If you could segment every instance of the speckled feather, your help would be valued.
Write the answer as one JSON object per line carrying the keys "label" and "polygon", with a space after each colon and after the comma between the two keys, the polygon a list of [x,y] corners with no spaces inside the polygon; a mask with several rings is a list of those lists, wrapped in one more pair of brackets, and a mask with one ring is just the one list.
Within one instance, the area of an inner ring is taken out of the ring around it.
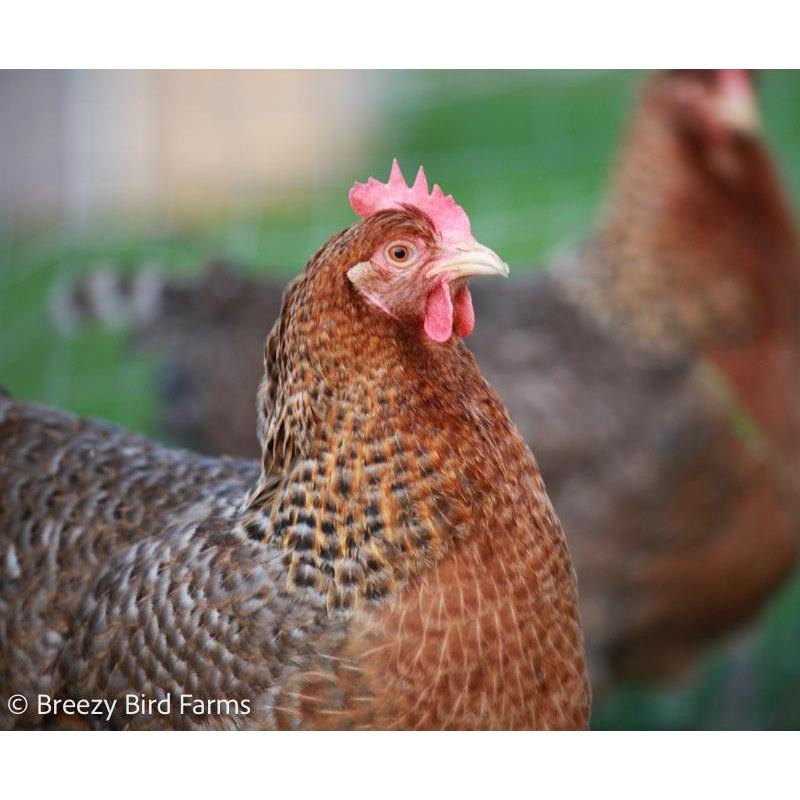
{"label": "speckled feather", "polygon": [[[151,537],[164,535],[169,527],[181,528],[209,518],[232,521],[242,496],[258,475],[257,465],[236,460],[203,458],[152,443],[99,422],[81,420],[53,410],[17,403],[9,398],[0,398],[0,651],[0,683],[6,696],[18,691],[31,699],[36,693],[57,694],[64,686],[56,664],[63,650],[83,623],[85,595],[97,577],[106,572],[112,558],[135,556],[137,541],[154,545]],[[0,728],[37,723],[33,709],[21,718],[9,717],[4,703],[0,715]]]}
{"label": "speckled feather", "polygon": [[[116,431],[4,400],[0,489],[6,572],[2,584],[3,690],[26,692],[38,687],[69,697],[121,697],[127,693],[252,700],[251,715],[114,717],[118,727],[569,728],[586,726],[589,701],[574,580],[561,528],[545,493],[534,459],[460,340],[439,346],[364,303],[346,281],[345,269],[368,254],[389,232],[420,226],[420,218],[402,210],[356,225],[327,244],[289,290],[266,349],[267,375],[260,394],[263,453],[259,480],[250,465],[203,458],[150,445]],[[103,496],[113,508],[141,484],[129,474],[134,463],[151,484],[146,525],[104,523]],[[86,446],[85,438],[110,455],[99,487],[90,477],[98,461],[63,455]],[[69,487],[50,510],[45,499],[54,473]],[[33,509],[27,525],[21,522],[20,487],[27,487]],[[44,447],[49,455],[29,463],[17,454]],[[48,541],[37,548],[23,546],[31,534]]]}

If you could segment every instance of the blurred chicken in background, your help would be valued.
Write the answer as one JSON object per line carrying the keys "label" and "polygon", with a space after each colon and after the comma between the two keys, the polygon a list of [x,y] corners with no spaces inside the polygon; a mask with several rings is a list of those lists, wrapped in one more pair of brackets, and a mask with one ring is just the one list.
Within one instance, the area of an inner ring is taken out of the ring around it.
{"label": "blurred chicken in background", "polygon": [[548,488],[563,520],[578,573],[588,650],[597,692],[622,677],[672,677],[681,673],[702,646],[748,619],[794,568],[799,545],[800,339],[798,332],[800,249],[789,206],[759,130],[755,97],[749,75],[736,71],[660,74],[645,87],[628,133],[596,231],[583,246],[560,257],[547,271],[517,284],[501,298],[476,295],[475,302],[488,317],[471,342],[490,380],[498,388],[539,458]]}
{"label": "blurred chicken in background", "polygon": [[105,270],[93,271],[77,283],[59,287],[54,294],[53,317],[60,330],[68,332],[89,319],[112,327],[130,327],[135,346],[157,354],[162,364],[158,372],[159,424],[168,438],[210,455],[230,454],[254,458],[260,456],[256,432],[255,399],[261,378],[265,331],[279,315],[284,284],[276,280],[250,277],[219,261],[210,265],[198,278],[170,279],[150,268],[128,276]]}
{"label": "blurred chicken in background", "polygon": [[[650,79],[641,94],[596,231],[584,245],[557,258],[546,271],[489,294],[474,293],[483,320],[469,344],[538,456],[548,488],[565,526],[577,568],[594,689],[601,692],[620,677],[638,676],[666,678],[680,674],[702,647],[749,618],[795,566],[800,498],[795,467],[800,438],[800,351],[797,307],[800,258],[792,214],[760,131],[752,79],[741,71],[667,73]],[[57,296],[57,318],[67,320],[103,315],[96,309],[121,305],[103,298],[116,291],[132,314],[135,340],[165,362],[161,387],[165,428],[172,436],[208,452],[250,456],[257,454],[253,397],[262,367],[263,329],[277,315],[280,285],[217,265],[195,283],[157,278],[126,284],[95,276]]]}

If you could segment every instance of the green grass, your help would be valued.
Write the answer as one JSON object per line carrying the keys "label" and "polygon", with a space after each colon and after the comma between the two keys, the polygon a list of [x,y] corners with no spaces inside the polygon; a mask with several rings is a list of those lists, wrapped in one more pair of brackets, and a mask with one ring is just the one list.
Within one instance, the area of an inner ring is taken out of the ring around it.
{"label": "green grass", "polygon": [[757,716],[761,727],[800,730],[800,578],[795,578],[773,601],[760,626],[757,656],[758,670],[755,691],[755,703]]}
{"label": "green grass", "polygon": [[633,683],[620,687],[593,710],[593,727],[600,729],[680,730],[691,729],[800,729],[800,575],[788,580],[745,635],[743,642],[712,648],[694,671],[694,676],[678,687],[663,688]]}
{"label": "green grass", "polygon": [[[501,253],[517,271],[533,268],[548,252],[585,234],[592,220],[628,108],[641,76],[631,73],[403,72],[381,77],[375,117],[380,120],[358,174],[339,174],[308,196],[293,196],[263,212],[176,231],[150,232],[101,223],[79,234],[55,230],[32,234],[0,235],[0,383],[17,396],[97,416],[144,433],[154,433],[152,380],[156,365],[128,350],[120,333],[90,329],[70,338],[55,336],[48,323],[48,302],[53,285],[104,264],[132,270],[151,263],[176,273],[193,271],[212,257],[227,258],[251,270],[291,276],[333,232],[353,221],[346,199],[352,180],[386,176],[392,157],[397,156],[410,179],[419,164],[469,211],[476,237]],[[647,686],[625,686],[595,711],[595,726],[612,728],[703,728],[730,724],[728,694],[736,664],[729,650],[712,651],[689,684],[669,691]],[[800,728],[800,579],[789,585],[762,616],[754,647],[753,687],[744,710],[744,724]],[[768,73],[760,81],[765,126],[794,197],[800,199],[800,73]]]}

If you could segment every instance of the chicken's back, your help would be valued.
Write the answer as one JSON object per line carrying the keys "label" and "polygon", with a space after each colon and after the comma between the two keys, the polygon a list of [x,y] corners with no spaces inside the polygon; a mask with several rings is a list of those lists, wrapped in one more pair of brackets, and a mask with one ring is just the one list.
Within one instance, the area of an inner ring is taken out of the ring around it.
{"label": "chicken's back", "polygon": [[158,445],[104,423],[76,418],[68,414],[0,397],[0,654],[0,683],[5,694],[53,694],[57,687],[56,662],[78,619],[81,602],[101,570],[119,553],[151,537],[158,537],[202,519],[227,520],[234,515],[243,496],[259,475],[258,463],[204,457]]}

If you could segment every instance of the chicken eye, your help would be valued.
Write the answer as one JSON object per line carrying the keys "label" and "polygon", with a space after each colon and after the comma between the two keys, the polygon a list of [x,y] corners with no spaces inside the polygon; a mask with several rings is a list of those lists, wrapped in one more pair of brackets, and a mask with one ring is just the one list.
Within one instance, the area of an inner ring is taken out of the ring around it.
{"label": "chicken eye", "polygon": [[387,261],[391,264],[397,266],[407,266],[415,261],[417,255],[415,247],[410,243],[403,241],[397,241],[388,245],[385,250],[385,256]]}

